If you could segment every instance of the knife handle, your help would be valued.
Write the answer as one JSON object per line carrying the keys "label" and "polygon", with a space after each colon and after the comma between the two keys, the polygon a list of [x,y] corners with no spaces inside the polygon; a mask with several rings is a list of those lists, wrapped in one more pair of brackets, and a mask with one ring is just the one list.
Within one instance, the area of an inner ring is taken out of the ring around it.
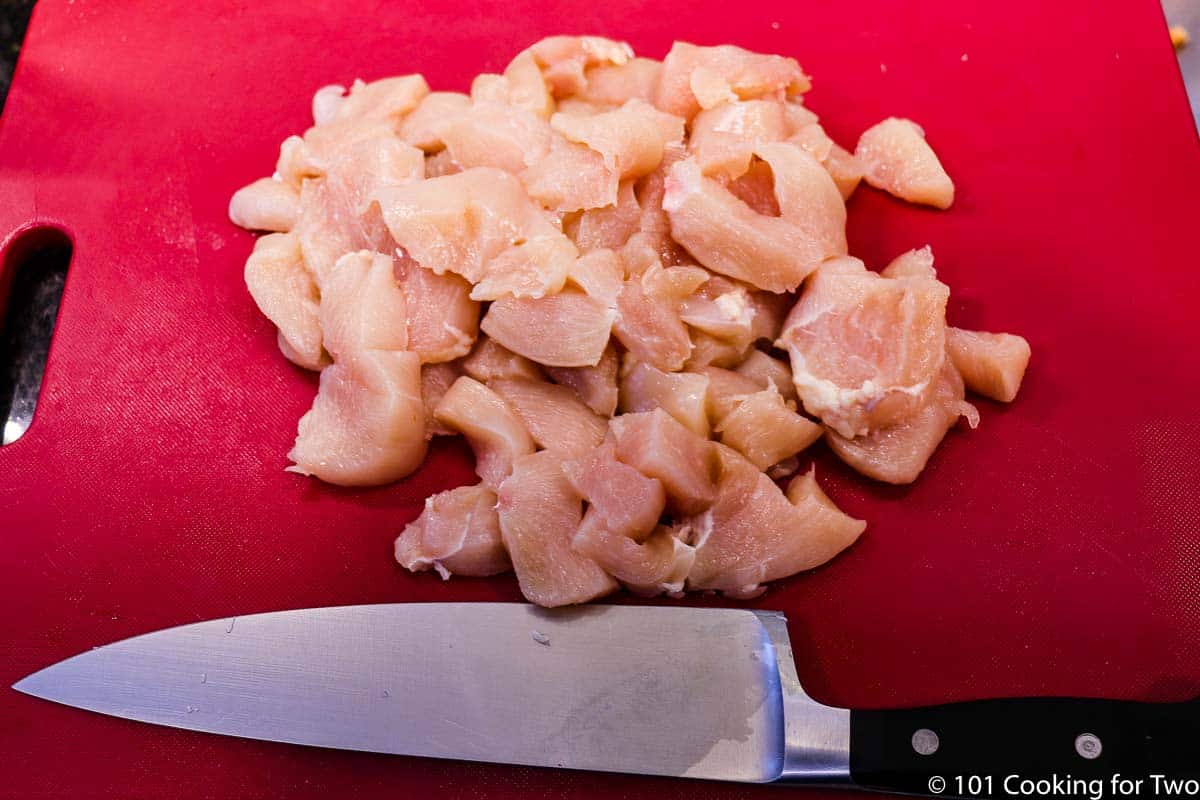
{"label": "knife handle", "polygon": [[[1045,796],[1048,792],[1063,795],[1063,778],[1086,781],[1067,788],[1069,796],[1089,798],[1100,779],[1104,798],[1171,795],[1164,780],[1200,777],[1200,700],[1168,704],[1158,704],[1093,699],[1031,698],[978,701],[911,709],[850,712],[850,769],[852,781],[863,788],[920,795],[963,798]],[[1119,780],[1143,781],[1137,791],[1123,791],[1134,785],[1113,783],[1115,774]],[[1037,781],[1059,779],[1058,790]]]}

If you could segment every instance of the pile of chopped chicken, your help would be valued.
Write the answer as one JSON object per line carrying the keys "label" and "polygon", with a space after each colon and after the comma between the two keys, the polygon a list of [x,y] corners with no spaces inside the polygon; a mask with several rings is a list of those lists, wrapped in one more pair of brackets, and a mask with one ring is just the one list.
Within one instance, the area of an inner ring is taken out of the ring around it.
{"label": "pile of chopped chicken", "polygon": [[396,540],[395,557],[406,569],[475,576],[514,570],[524,596],[545,607],[585,602],[624,587],[644,595],[709,589],[744,599],[763,591],[763,584],[823,564],[856,540],[865,526],[833,505],[798,458],[820,438],[854,470],[891,484],[912,482],[958,417],[979,421],[964,388],[1005,403],[1017,393],[1031,350],[1021,337],[947,327],[948,287],[937,279],[930,248],[912,249],[877,273],[847,254],[845,202],[861,181],[909,201],[947,209],[955,189],[918,124],[890,117],[863,133],[853,153],[833,142],[801,98],[811,84],[794,59],[731,47],[675,44],[662,62],[634,56],[630,46],[603,38],[561,36],[543,40],[517,55],[502,74],[479,74],[468,93],[432,92],[419,74],[320,89],[313,99],[314,127],[283,142],[275,174],[237,191],[229,207],[234,223],[262,232],[245,267],[246,282],[259,308],[277,326],[279,349],[296,365],[321,372],[317,397],[300,422],[290,470],[335,484],[361,487],[397,481],[419,468],[431,437],[462,434],[474,451],[479,483],[436,494]]}

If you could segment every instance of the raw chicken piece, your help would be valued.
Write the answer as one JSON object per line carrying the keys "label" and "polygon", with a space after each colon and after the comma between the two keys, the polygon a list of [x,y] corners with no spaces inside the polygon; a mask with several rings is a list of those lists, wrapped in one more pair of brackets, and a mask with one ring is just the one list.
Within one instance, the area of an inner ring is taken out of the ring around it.
{"label": "raw chicken piece", "polygon": [[706,410],[708,381],[704,375],[678,372],[664,372],[651,365],[627,356],[622,370],[619,407],[622,412],[642,412],[661,408],[693,432],[704,437],[708,437],[709,427]]}
{"label": "raw chicken piece", "polygon": [[661,263],[656,262],[649,265],[640,275],[640,282],[644,292],[649,296],[663,300],[676,309],[685,300],[693,295],[713,277],[711,273],[696,265],[680,265],[663,267]]}
{"label": "raw chicken piece", "polygon": [[311,128],[305,135],[304,144],[314,165],[320,168],[321,175],[342,184],[342,190],[352,197],[351,207],[359,214],[364,210],[379,188],[422,179],[424,154],[395,135],[388,124],[352,120]]}
{"label": "raw chicken piece", "polygon": [[370,486],[386,484],[407,476],[419,466],[426,453],[424,408],[421,395],[420,359],[411,352],[368,350],[339,361],[321,372],[319,389],[311,409],[299,421],[297,439],[288,457],[296,464],[289,471],[315,476],[325,482],[345,486]]}
{"label": "raw chicken piece", "polygon": [[314,93],[311,104],[312,113],[314,125],[322,125],[330,122],[335,119],[338,110],[345,100],[347,92],[345,86],[338,84],[323,86]]}
{"label": "raw chicken piece", "polygon": [[[671,254],[674,246],[666,233],[648,232],[645,226],[645,214],[643,205],[643,217],[640,230],[634,233],[619,251],[628,277],[639,277],[654,265],[660,267],[665,263],[677,263]],[[660,208],[658,213],[662,213]]]}
{"label": "raw chicken piece", "polygon": [[827,158],[823,161],[823,165],[834,181],[843,199],[848,199],[857,187],[864,176],[864,165],[851,153],[835,143],[831,149]]}
{"label": "raw chicken piece", "polygon": [[899,278],[908,277],[937,279],[937,273],[934,267],[934,258],[930,245],[921,248],[910,250],[893,259],[880,273],[884,278]]}
{"label": "raw chicken piece", "polygon": [[788,135],[795,134],[803,128],[819,121],[818,115],[804,105],[802,95],[785,99],[782,105]]}
{"label": "raw chicken piece", "polygon": [[1005,333],[978,332],[949,327],[946,331],[947,353],[955,368],[961,375],[969,389],[997,401],[1010,402],[1016,397],[1031,355],[1030,345],[1023,337]]}
{"label": "raw chicken piece", "polygon": [[934,152],[925,139],[924,131],[915,123],[907,119],[889,118],[866,130],[859,139],[854,156],[863,165],[865,179],[871,185],[910,202],[926,204],[942,209],[950,208],[954,197],[954,185]]}
{"label": "raw chicken piece", "polygon": [[293,231],[298,237],[304,262],[319,287],[338,259],[345,254],[363,249],[387,253],[392,239],[379,219],[359,218],[351,205],[352,200],[330,186],[325,178],[305,179],[300,192],[300,213]]}
{"label": "raw chicken piece", "polygon": [[580,457],[599,447],[605,436],[606,422],[587,407],[570,388],[543,381],[524,378],[495,378],[487,385],[504,399],[522,421],[537,445],[544,449],[555,450],[568,457]]}
{"label": "raw chicken piece", "polygon": [[619,185],[616,204],[608,206],[584,210],[576,219],[564,222],[564,231],[582,252],[600,248],[621,248],[639,228],[641,212],[632,182],[624,182]]}
{"label": "raw chicken piece", "polygon": [[638,99],[652,104],[662,65],[656,60],[638,57],[621,64],[603,64],[592,67],[585,71],[586,86],[574,96],[581,100],[612,107],[621,105],[632,99]]}
{"label": "raw chicken piece", "polygon": [[688,157],[687,148],[681,145],[667,145],[664,149],[663,158],[658,168],[648,175],[637,181],[635,191],[642,213],[640,229],[644,234],[659,237],[662,241],[655,241],[655,251],[661,246],[665,246],[669,237],[669,221],[662,206],[666,188],[666,180],[671,168]]}
{"label": "raw chicken piece", "polygon": [[753,329],[756,310],[750,301],[750,294],[744,286],[722,276],[714,276],[708,280],[680,305],[679,318],[693,328],[704,332],[716,338],[735,343],[740,347],[745,347],[754,341]]}
{"label": "raw chicken piece", "polygon": [[339,148],[331,155],[326,176],[331,183],[342,185],[345,192],[353,197],[355,202],[351,207],[361,214],[374,199],[375,194],[381,189],[421,180],[424,176],[424,155],[420,150],[389,134],[366,138]]}
{"label": "raw chicken piece", "polygon": [[431,154],[442,151],[446,145],[442,132],[447,123],[468,110],[471,105],[470,99],[467,95],[456,92],[432,92],[423,98],[417,107],[405,117],[399,128],[398,136],[409,144]]}
{"label": "raw chicken piece", "polygon": [[869,272],[864,262],[856,257],[845,255],[824,261],[819,268],[819,274],[826,275],[842,274],[849,275],[864,275]]}
{"label": "raw chicken piece", "polygon": [[[814,465],[805,474],[797,476],[789,482],[785,489],[785,494],[787,498],[793,505],[802,506],[807,503],[814,502],[821,507],[837,516],[846,516],[822,490],[816,480],[816,469]],[[864,527],[866,523],[860,522]]]}
{"label": "raw chicken piece", "polygon": [[592,559],[613,576],[645,595],[680,591],[692,561],[692,548],[677,539],[668,528],[656,524],[664,508],[664,490],[660,482],[615,459],[612,441],[608,441],[585,458],[564,464],[564,471],[578,492],[588,500],[589,506],[572,541],[574,550]]}
{"label": "raw chicken piece", "polygon": [[330,361],[322,348],[322,332],[320,322],[319,294],[315,282],[305,267],[301,255],[298,238],[293,234],[269,234],[258,239],[245,266],[245,279],[249,292],[262,313],[277,326],[281,349],[290,360],[305,369],[319,370]]}
{"label": "raw chicken piece", "polygon": [[613,419],[610,424],[615,443],[617,458],[647,476],[659,480],[665,489],[668,509],[672,514],[697,514],[709,507],[715,499],[719,465],[713,444],[685,427],[660,407],[648,412],[624,414]]}
{"label": "raw chicken piece", "polygon": [[502,539],[512,561],[522,593],[528,600],[541,606],[550,607],[586,602],[616,590],[619,586],[596,562],[574,551],[571,543],[582,520],[582,501],[563,473],[561,455],[548,450],[519,458],[513,466],[512,474],[499,486],[497,506]]}
{"label": "raw chicken piece", "polygon": [[708,389],[706,399],[706,410],[708,417],[714,426],[718,426],[725,417],[745,398],[761,391],[763,387],[756,381],[735,371],[712,366],[705,366],[697,369],[698,373],[708,378]]}
{"label": "raw chicken piece", "polygon": [[421,265],[401,251],[393,260],[393,270],[395,278],[406,299],[408,348],[419,354],[424,364],[448,361],[464,356],[470,351],[478,333],[479,317],[479,302],[470,299],[471,286],[459,276],[448,273],[439,275]]}
{"label": "raw chicken piece", "polygon": [[300,192],[301,210],[295,229],[299,236],[305,260],[320,286],[338,259],[347,253],[364,249],[391,254],[395,245],[372,198],[376,192],[417,181],[423,176],[424,160],[419,151],[387,133],[379,137],[332,145],[324,178],[305,180]]}
{"label": "raw chicken piece", "polygon": [[752,345],[745,342],[732,342],[714,337],[702,331],[694,330],[691,332],[692,352],[688,359],[684,362],[683,369],[687,371],[698,371],[701,367],[712,366],[730,368],[739,364],[744,360]]}
{"label": "raw chicken piece", "polygon": [[572,389],[587,406],[600,415],[610,418],[615,413],[618,401],[618,385],[617,378],[619,362],[616,350],[610,342],[606,347],[598,364],[594,366],[578,367],[547,367],[545,371],[555,382]]}
{"label": "raw chicken piece", "polygon": [[782,217],[796,225],[826,256],[847,254],[845,231],[845,206],[835,184],[817,160],[804,151],[788,143],[766,143],[755,149],[755,155],[769,166],[774,179],[774,193]]}
{"label": "raw chicken piece", "polygon": [[761,470],[766,470],[773,465],[795,455],[820,439],[824,428],[787,407],[779,393],[773,387],[745,397],[726,414],[716,428],[722,443],[736,449]]}
{"label": "raw chicken piece", "polygon": [[616,459],[614,442],[609,438],[601,445],[578,459],[563,462],[563,472],[575,490],[589,505],[576,539],[590,531],[603,531],[642,542],[651,534],[664,510],[666,497],[663,483]]}
{"label": "raw chicken piece", "polygon": [[436,494],[426,499],[424,510],[418,518],[408,525],[395,541],[394,550],[396,560],[409,571],[417,572],[433,568],[445,579],[454,574],[469,576],[489,576],[509,571],[511,563],[502,543],[496,506],[497,498],[493,491],[481,485],[461,487]]}
{"label": "raw chicken piece", "polygon": [[455,381],[439,402],[434,412],[437,420],[465,436],[475,455],[477,472],[484,486],[494,489],[511,473],[514,462],[520,457],[534,452],[535,444],[527,429],[504,399],[483,384],[467,376],[462,376]]}
{"label": "raw chicken piece", "polygon": [[568,280],[583,290],[587,295],[604,303],[607,308],[617,309],[617,297],[621,290],[624,276],[623,264],[620,258],[614,251],[607,249],[595,249],[589,251],[576,260],[568,276]]}
{"label": "raw chicken piece", "polygon": [[725,103],[699,113],[692,122],[688,150],[705,176],[736,179],[748,171],[755,148],[767,143],[780,141],[786,138],[788,133],[783,104],[773,99]]}
{"label": "raw chicken piece", "polygon": [[577,94],[585,89],[587,81],[585,72],[587,68],[609,64],[618,66],[628,63],[633,57],[633,50],[628,44],[594,36],[552,36],[539,41],[529,48],[538,64],[542,69],[543,76],[556,98]]}
{"label": "raw chicken piece", "polygon": [[740,363],[743,353],[750,344],[761,339],[773,340],[777,337],[792,302],[791,296],[753,290],[745,284],[723,276],[710,274],[708,279],[680,304],[680,317],[693,328],[693,343],[697,342],[695,333],[699,331],[726,342],[732,343],[738,355],[736,360]]}
{"label": "raw chicken piece", "polygon": [[690,120],[702,107],[709,108],[723,101],[747,100],[781,92],[789,97],[801,94],[810,89],[810,82],[794,59],[773,55],[757,54],[732,45],[701,47],[683,42],[675,42],[663,63],[655,96],[655,105],[664,111]]}
{"label": "raw chicken piece", "polygon": [[321,360],[317,362],[317,366],[313,367],[307,366],[312,363],[305,355],[298,351],[292,346],[284,335],[282,331],[277,331],[276,339],[276,343],[282,355],[291,362],[306,369],[311,369],[318,370],[331,362],[327,354],[323,354]]}
{"label": "raw chicken piece", "polygon": [[607,345],[615,313],[602,301],[579,292],[566,290],[559,293],[537,298],[502,297],[492,303],[481,323],[482,331],[507,348],[540,364],[556,367],[580,367],[598,364]]}
{"label": "raw chicken piece", "polygon": [[812,155],[816,160],[824,164],[831,154],[835,144],[819,123],[814,122],[802,127],[787,138],[787,142],[796,146]]}
{"label": "raw chicken piece", "polygon": [[736,368],[736,372],[752,380],[762,388],[773,387],[793,409],[798,399],[790,368],[784,360],[774,358],[759,350],[752,350],[744,361]]}
{"label": "raw chicken piece", "polygon": [[945,285],[931,278],[912,277],[888,279],[866,270],[854,271],[861,262],[847,259],[821,268],[810,280],[789,317],[777,345],[789,351],[795,385],[806,410],[845,437],[859,436],[897,423],[924,405],[945,357],[945,309],[949,291]]}
{"label": "raw chicken piece", "polygon": [[530,197],[554,212],[568,212],[612,206],[616,201],[619,185],[619,173],[605,164],[604,157],[598,152],[584,145],[571,142],[555,133],[548,155],[520,173],[520,177]]}
{"label": "raw chicken piece", "polygon": [[506,102],[514,106],[528,111],[543,119],[549,119],[554,110],[554,101],[537,60],[531,50],[526,49],[516,56],[505,69],[503,76],[507,89]]}
{"label": "raw chicken piece", "polygon": [[681,597],[686,579],[694,560],[694,548],[680,540],[671,527],[660,525],[641,543],[629,538],[616,536],[602,529],[591,529],[575,537],[573,545],[576,551],[592,557],[612,574],[620,579],[625,588],[642,597],[653,597],[664,593],[674,597]]}
{"label": "raw chicken piece", "polygon": [[688,159],[673,166],[668,176],[662,206],[669,216],[672,236],[705,267],[772,292],[792,291],[824,258],[846,253],[844,204],[828,173],[808,154],[784,142],[760,146],[755,152],[770,166],[774,179],[774,195],[782,212],[779,218],[757,213],[714,180],[702,176],[696,163]]}
{"label": "raw chicken piece", "polygon": [[[336,119],[310,128],[302,136],[288,136],[281,145],[274,177],[298,189],[305,179],[325,177],[338,161],[357,152],[393,147],[398,150],[408,148],[407,144],[395,136],[394,123],[382,120],[362,119]],[[368,171],[362,170],[364,181],[373,177]],[[343,168],[341,172],[357,172],[360,170],[347,170]]]}
{"label": "raw chicken piece", "polygon": [[425,178],[433,178],[456,174],[462,171],[462,166],[458,164],[447,150],[443,150],[425,158]]}
{"label": "raw chicken piece", "polygon": [[577,254],[575,247],[546,217],[537,205],[531,202],[517,179],[501,170],[476,168],[381,191],[378,197],[386,224],[397,244],[421,265],[439,274],[453,271],[475,285],[470,297],[479,300],[495,299],[509,293],[524,296],[538,297],[559,291]]}
{"label": "raw chicken piece", "polygon": [[792,456],[777,463],[768,469],[764,473],[774,481],[778,481],[795,475],[799,468],[800,460],[797,456]]}
{"label": "raw chicken piece", "polygon": [[[278,329],[277,344],[288,359],[323,373],[317,399],[300,423],[291,470],[349,485],[384,483],[413,471],[434,434],[466,433],[482,483],[436,495],[396,542],[396,558],[410,569],[488,575],[505,568],[510,546],[525,596],[544,606],[586,601],[623,585],[646,596],[692,588],[750,597],[762,583],[823,562],[855,539],[863,525],[838,511],[809,474],[791,481],[785,497],[772,481],[797,475],[801,452],[820,435],[853,468],[884,481],[911,482],[959,415],[978,422],[963,385],[1005,401],[1019,388],[1030,350],[1021,337],[945,328],[946,287],[938,281],[929,247],[902,254],[878,274],[846,254],[845,201],[863,178],[904,198],[946,207],[954,187],[915,123],[892,118],[863,133],[855,155],[838,146],[800,97],[810,84],[794,60],[730,47],[676,43],[664,63],[634,58],[629,46],[602,38],[558,36],[526,48],[499,74],[477,75],[468,94],[430,91],[420,75],[320,88],[312,97],[313,128],[283,141],[273,178],[254,182],[231,198],[230,218],[247,227],[284,232],[261,238],[245,268],[250,293]],[[792,368],[778,357],[763,341],[788,349]]]}
{"label": "raw chicken piece", "polygon": [[585,145],[602,154],[606,168],[617,172],[621,180],[638,178],[652,172],[662,161],[665,146],[672,142],[682,142],[684,131],[684,121],[678,117],[663,113],[642,100],[631,100],[619,108],[589,116],[557,114],[550,118],[550,127],[570,141]]}
{"label": "raw chicken piece", "polygon": [[695,259],[687,256],[686,251],[671,238],[669,218],[663,208],[663,201],[667,176],[672,166],[687,157],[686,147],[670,144],[665,147],[663,159],[658,169],[637,181],[635,185],[635,192],[641,211],[639,231],[631,236],[622,252],[629,274],[640,274],[650,263],[659,262],[666,266],[684,263],[695,263]]}
{"label": "raw chicken piece", "polygon": [[509,105],[487,101],[475,101],[468,110],[459,112],[448,118],[437,127],[438,134],[456,162],[465,168],[480,167],[491,167],[515,174],[537,163],[550,152],[552,132],[545,120],[526,110]]}
{"label": "raw chicken piece", "polygon": [[299,191],[305,179],[321,177],[324,175],[325,165],[319,161],[302,137],[293,135],[284,139],[280,146],[280,154],[276,162],[275,173],[282,181]]}
{"label": "raw chicken piece", "polygon": [[462,361],[461,368],[463,372],[478,381],[486,383],[498,378],[524,378],[532,380],[543,380],[542,372],[538,365],[523,356],[514,353],[487,336],[480,336],[470,354]]}
{"label": "raw chicken piece", "polygon": [[392,259],[386,255],[360,250],[341,257],[324,282],[321,296],[320,319],[325,348],[336,361],[369,350],[403,350],[408,349],[406,298],[394,278]]}
{"label": "raw chicken piece", "polygon": [[916,479],[943,438],[961,416],[966,416],[972,429],[978,424],[978,414],[974,407],[964,400],[964,387],[962,379],[947,358],[934,384],[933,391],[924,405],[913,414],[893,425],[853,439],[846,438],[831,429],[825,438],[833,452],[860,473],[887,483],[908,484]]}
{"label": "raw chicken piece", "polygon": [[612,106],[594,103],[572,96],[557,101],[555,105],[555,112],[571,116],[589,117],[601,113],[612,110]]}
{"label": "raw chicken piece", "polygon": [[728,191],[759,215],[770,217],[781,217],[781,209],[775,194],[774,175],[770,167],[759,159],[753,159],[744,174],[726,184]]}
{"label": "raw chicken piece", "polygon": [[[476,284],[471,294],[473,299],[484,300],[494,300],[509,297],[541,299],[545,294],[542,287],[551,275],[556,284],[562,271],[568,272],[579,252],[566,237],[559,234],[532,241],[517,238],[517,244],[500,253],[490,264],[492,275]],[[565,273],[561,279],[565,284]]]}
{"label": "raw chicken piece", "polygon": [[667,299],[647,293],[640,278],[632,278],[624,282],[617,297],[617,314],[613,327],[613,334],[627,350],[638,358],[665,371],[680,370],[691,351],[691,343],[686,326],[681,322],[674,303]]}
{"label": "raw chicken piece", "polygon": [[845,515],[822,493],[810,475],[795,479],[803,482],[793,493],[798,502],[792,503],[776,484],[737,451],[717,444],[722,468],[717,500],[708,511],[682,521],[691,531],[697,554],[687,581],[689,590],[716,590],[737,598],[752,597],[764,591],[761,584],[824,564],[855,541],[865,528],[865,523]]}
{"label": "raw chicken piece", "polygon": [[491,73],[483,73],[478,75],[472,80],[469,95],[472,102],[485,102],[503,105],[510,105],[511,87],[506,78],[502,75]]}
{"label": "raw chicken piece", "polygon": [[425,439],[430,439],[436,435],[453,435],[457,432],[437,421],[434,415],[434,411],[449,388],[464,372],[458,362],[431,363],[423,364],[421,368],[421,391],[425,413]]}
{"label": "raw chicken piece", "polygon": [[368,83],[355,79],[348,95],[337,105],[334,120],[379,121],[397,124],[403,116],[417,107],[420,102],[429,92],[428,84],[420,74],[386,78]]}
{"label": "raw chicken piece", "polygon": [[282,232],[290,231],[295,225],[299,215],[299,193],[295,187],[281,181],[270,178],[262,178],[238,190],[231,198],[228,212],[230,220],[244,229]]}
{"label": "raw chicken piece", "polygon": [[276,164],[275,176],[290,185],[300,188],[304,178],[324,177],[336,161],[357,150],[364,143],[394,143],[401,146],[408,146],[394,135],[395,123],[383,120],[357,119],[336,119],[310,128],[301,136],[289,136],[281,145],[279,158]]}

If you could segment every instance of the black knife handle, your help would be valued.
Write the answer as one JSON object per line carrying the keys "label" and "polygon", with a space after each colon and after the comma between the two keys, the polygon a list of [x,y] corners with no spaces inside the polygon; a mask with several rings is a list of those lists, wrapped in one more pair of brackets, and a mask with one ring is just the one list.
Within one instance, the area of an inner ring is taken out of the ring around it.
{"label": "black knife handle", "polygon": [[[1090,798],[1100,779],[1103,798],[1183,796],[1184,792],[1172,793],[1165,781],[1200,778],[1200,700],[1169,705],[1092,699],[1031,698],[978,701],[910,709],[851,712],[850,772],[854,783],[864,788],[901,793],[960,798],[1064,796]],[[1115,774],[1119,780],[1142,781],[1138,791],[1122,792],[1134,784],[1113,784]],[[1037,784],[1058,779],[1059,784]]]}

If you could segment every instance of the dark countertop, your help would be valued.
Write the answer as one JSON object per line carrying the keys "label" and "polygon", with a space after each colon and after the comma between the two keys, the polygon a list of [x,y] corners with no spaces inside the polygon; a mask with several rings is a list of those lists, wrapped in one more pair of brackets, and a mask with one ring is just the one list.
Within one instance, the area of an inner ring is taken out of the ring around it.
{"label": "dark countertop", "polygon": [[19,50],[28,22],[34,4],[33,0],[0,0],[0,107],[2,107],[8,90]]}

